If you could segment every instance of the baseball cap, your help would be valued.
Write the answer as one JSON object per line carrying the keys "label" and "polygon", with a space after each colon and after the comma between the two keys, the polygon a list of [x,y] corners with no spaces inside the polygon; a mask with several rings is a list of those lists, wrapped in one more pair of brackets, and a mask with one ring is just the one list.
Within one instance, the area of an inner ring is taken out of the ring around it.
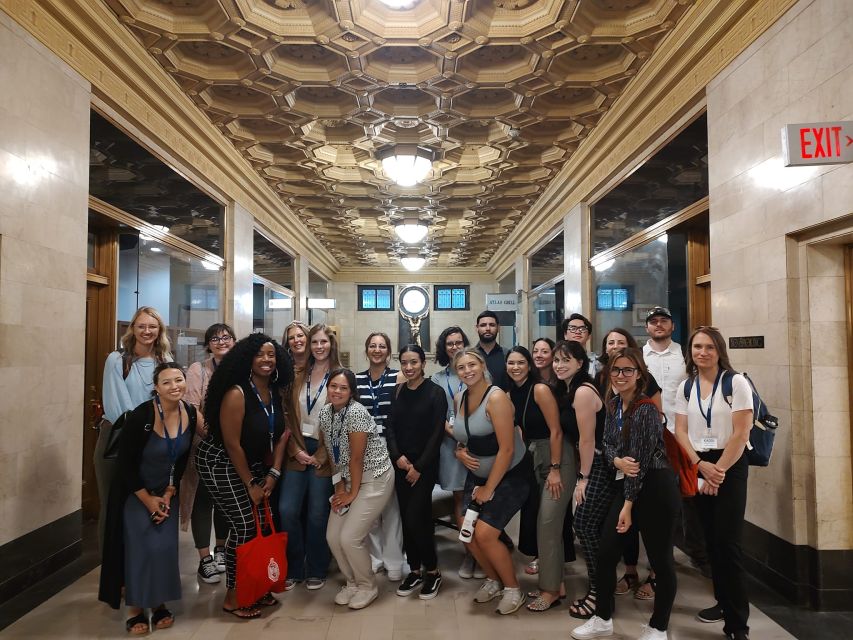
{"label": "baseball cap", "polygon": [[669,309],[664,307],[656,306],[649,310],[646,316],[646,323],[648,323],[652,318],[656,316],[660,316],[672,319],[672,315]]}

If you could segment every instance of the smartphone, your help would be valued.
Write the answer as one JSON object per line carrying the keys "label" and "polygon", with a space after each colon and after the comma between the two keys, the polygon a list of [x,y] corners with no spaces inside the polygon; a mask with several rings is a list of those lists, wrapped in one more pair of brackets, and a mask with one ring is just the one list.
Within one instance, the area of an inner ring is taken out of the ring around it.
{"label": "smartphone", "polygon": [[[340,509],[337,513],[342,516],[346,514],[349,510],[349,505],[346,505]],[[334,496],[330,496],[329,501],[331,505]]]}

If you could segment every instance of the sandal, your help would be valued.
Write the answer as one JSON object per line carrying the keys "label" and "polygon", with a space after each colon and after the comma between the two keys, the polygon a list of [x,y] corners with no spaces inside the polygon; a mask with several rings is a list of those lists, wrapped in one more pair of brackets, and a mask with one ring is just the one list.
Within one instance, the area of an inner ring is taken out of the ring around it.
{"label": "sandal", "polygon": [[159,608],[158,608],[153,612],[151,620],[151,626],[156,630],[165,629],[171,627],[174,623],[174,617],[171,611],[164,606]]}
{"label": "sandal", "polygon": [[538,574],[539,570],[539,563],[537,557],[526,566],[524,570],[526,574],[530,575],[534,575]]}
{"label": "sandal", "polygon": [[596,608],[596,595],[594,591],[590,591],[584,598],[574,601],[570,607],[569,612],[572,617],[585,620],[590,618],[595,614]]}
{"label": "sandal", "polygon": [[263,596],[255,603],[254,607],[270,607],[279,604],[278,600],[274,598],[272,594],[269,592]]}
{"label": "sandal", "polygon": [[233,615],[238,618],[245,620],[257,618],[261,616],[261,612],[253,607],[240,607],[232,609],[229,609],[223,606],[222,611],[228,614]]}
{"label": "sandal", "polygon": [[[648,601],[655,599],[656,585],[656,579],[650,575],[640,587],[634,592],[634,598],[639,600]],[[648,591],[645,588],[647,584],[650,588]]]}
{"label": "sandal", "polygon": [[615,595],[623,595],[636,589],[639,584],[639,578],[637,573],[627,573],[627,571],[617,583],[614,592]]}
{"label": "sandal", "polygon": [[562,598],[558,597],[550,601],[541,595],[537,595],[532,602],[527,605],[527,609],[532,612],[543,612],[548,610],[561,604]]}
{"label": "sandal", "polygon": [[[126,631],[131,635],[139,636],[146,635],[150,632],[148,617],[146,616],[144,611],[143,611],[133,617],[129,618],[126,622]],[[139,625],[145,625],[145,629],[136,631],[132,630]]]}

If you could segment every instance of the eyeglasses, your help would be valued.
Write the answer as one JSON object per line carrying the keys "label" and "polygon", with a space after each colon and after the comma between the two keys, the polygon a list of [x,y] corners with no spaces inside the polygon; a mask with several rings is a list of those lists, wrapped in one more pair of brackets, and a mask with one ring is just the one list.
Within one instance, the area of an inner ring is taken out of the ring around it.
{"label": "eyeglasses", "polygon": [[638,369],[634,367],[613,367],[610,371],[610,377],[617,377],[621,375],[627,378],[633,377],[637,373]]}
{"label": "eyeglasses", "polygon": [[462,341],[455,341],[453,342],[447,342],[446,341],[445,346],[449,348],[460,347],[464,346],[464,342]]}
{"label": "eyeglasses", "polygon": [[234,338],[226,334],[226,336],[217,336],[210,338],[209,342],[213,344],[225,344],[230,343]]}
{"label": "eyeglasses", "polygon": [[579,326],[571,325],[567,325],[567,332],[572,333],[580,334],[588,332],[588,328],[583,325]]}

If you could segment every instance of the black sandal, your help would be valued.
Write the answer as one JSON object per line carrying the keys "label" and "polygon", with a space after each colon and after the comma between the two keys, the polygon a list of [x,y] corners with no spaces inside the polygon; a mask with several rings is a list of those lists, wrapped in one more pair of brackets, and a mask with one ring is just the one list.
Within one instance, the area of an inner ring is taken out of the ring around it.
{"label": "black sandal", "polygon": [[[143,610],[142,612],[131,618],[126,621],[126,630],[129,634],[138,636],[147,635],[150,631],[148,618]],[[147,628],[143,631],[135,632],[131,631],[134,627],[141,624],[145,624]]]}
{"label": "black sandal", "polygon": [[222,612],[232,615],[242,620],[247,620],[259,618],[261,616],[261,612],[257,609],[252,607],[238,607],[231,609],[222,606]]}
{"label": "black sandal", "polygon": [[585,620],[590,618],[595,614],[596,608],[596,593],[590,590],[584,598],[574,601],[570,607],[569,612],[572,617]]}
{"label": "black sandal", "polygon": [[174,616],[170,610],[165,607],[159,607],[153,613],[151,619],[151,626],[156,630],[160,630],[170,628],[174,623]]}
{"label": "black sandal", "polygon": [[273,596],[271,592],[269,592],[261,597],[254,605],[254,607],[270,607],[278,605],[279,601]]}

